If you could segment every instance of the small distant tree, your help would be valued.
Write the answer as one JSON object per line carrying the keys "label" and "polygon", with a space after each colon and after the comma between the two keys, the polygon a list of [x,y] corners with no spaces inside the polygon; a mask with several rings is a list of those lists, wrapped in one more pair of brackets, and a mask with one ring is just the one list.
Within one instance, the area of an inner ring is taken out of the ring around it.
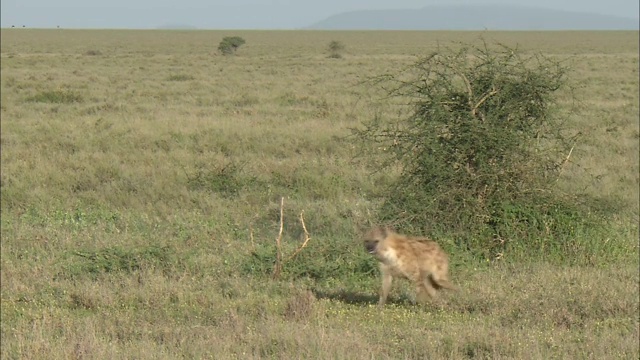
{"label": "small distant tree", "polygon": [[241,46],[247,42],[241,37],[235,36],[230,37],[224,37],[218,46],[218,50],[224,55],[234,55],[237,49]]}
{"label": "small distant tree", "polygon": [[331,41],[328,47],[329,55],[330,58],[342,58],[342,53],[345,49],[345,45],[339,41]]}

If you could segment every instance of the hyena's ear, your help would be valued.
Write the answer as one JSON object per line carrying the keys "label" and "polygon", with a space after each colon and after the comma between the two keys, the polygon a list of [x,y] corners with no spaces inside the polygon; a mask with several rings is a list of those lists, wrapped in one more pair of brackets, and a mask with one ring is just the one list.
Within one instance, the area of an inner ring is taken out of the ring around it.
{"label": "hyena's ear", "polygon": [[386,225],[383,229],[385,236],[387,236],[396,233],[395,229],[391,226]]}
{"label": "hyena's ear", "polygon": [[354,225],[354,232],[360,236],[362,236],[366,234],[371,231],[371,226],[362,223],[358,223]]}
{"label": "hyena's ear", "polygon": [[385,226],[384,227],[380,227],[380,230],[379,230],[382,237],[385,238],[391,234],[393,232],[389,227]]}

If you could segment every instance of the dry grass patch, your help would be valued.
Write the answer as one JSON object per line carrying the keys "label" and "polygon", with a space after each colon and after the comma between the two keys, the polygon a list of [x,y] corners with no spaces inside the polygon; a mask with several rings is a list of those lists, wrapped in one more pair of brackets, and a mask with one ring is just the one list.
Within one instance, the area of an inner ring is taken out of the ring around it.
{"label": "dry grass patch", "polygon": [[[568,191],[577,189],[612,205],[611,225],[596,239],[579,232],[569,259],[580,265],[517,264],[507,255],[503,265],[480,264],[463,251],[452,254],[452,275],[464,290],[459,297],[445,296],[440,303],[422,308],[407,304],[411,290],[400,282],[389,307],[380,313],[375,306],[378,277],[354,235],[380,201],[378,190],[395,175],[375,173],[351,159],[354,151],[347,136],[350,128],[377,114],[393,116],[369,104],[375,96],[358,86],[359,80],[404,66],[444,41],[477,39],[479,32],[345,32],[103,31],[2,30],[0,34],[1,187],[1,358],[255,358],[365,359],[564,358],[638,358],[638,121],[638,32],[482,33],[483,37],[573,59],[583,101],[583,113],[566,121],[584,133],[558,183]],[[284,270],[290,272],[280,281],[269,280],[274,254],[269,247],[277,233],[280,198],[287,197],[283,249],[296,249],[304,239],[296,217],[304,210],[306,227],[315,238]],[[233,59],[216,55],[215,45],[226,35],[241,35],[248,43]],[[337,61],[326,58],[326,45],[334,38],[349,45],[349,56]],[[585,259],[580,249],[599,244],[607,258]],[[38,102],[24,100],[54,90],[64,91]],[[66,99],[62,93],[80,95],[81,101]],[[102,55],[85,55],[88,49],[99,49]],[[455,247],[455,239],[442,239],[446,246]],[[256,247],[261,258],[251,263]]]}

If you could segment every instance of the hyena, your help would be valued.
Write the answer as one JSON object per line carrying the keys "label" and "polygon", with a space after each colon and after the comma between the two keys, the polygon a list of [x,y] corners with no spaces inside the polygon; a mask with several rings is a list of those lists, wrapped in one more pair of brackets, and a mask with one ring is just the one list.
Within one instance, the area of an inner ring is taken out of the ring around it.
{"label": "hyena", "polygon": [[416,299],[420,302],[424,302],[429,298],[434,298],[438,289],[444,288],[452,290],[458,290],[448,280],[448,256],[437,243],[426,238],[410,237],[399,234],[389,229],[377,227],[371,230],[364,236],[364,244],[367,251],[378,259],[382,277],[382,287],[379,300],[379,306],[385,305],[392,283],[393,277],[405,277],[414,283],[416,288]]}

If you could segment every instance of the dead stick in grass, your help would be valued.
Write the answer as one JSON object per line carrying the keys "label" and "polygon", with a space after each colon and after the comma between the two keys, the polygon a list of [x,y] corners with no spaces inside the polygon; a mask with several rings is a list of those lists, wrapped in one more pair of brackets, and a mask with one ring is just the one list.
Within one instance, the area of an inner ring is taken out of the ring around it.
{"label": "dead stick in grass", "polygon": [[575,145],[570,149],[570,150],[567,156],[560,166],[560,169],[558,173],[558,177],[557,177],[556,181],[558,181],[562,173],[567,162],[569,162],[570,157],[574,149]]}
{"label": "dead stick in grass", "polygon": [[280,274],[282,268],[281,257],[282,259],[281,246],[281,242],[283,231],[283,217],[284,209],[283,211],[284,201],[284,197],[281,198],[280,215],[280,227],[278,236],[276,239],[276,261],[275,263],[272,278],[278,278]]}
{"label": "dead stick in grass", "polygon": [[299,247],[284,261],[282,260],[281,239],[282,241],[283,228],[284,198],[285,197],[281,198],[280,215],[280,228],[278,236],[276,239],[276,260],[272,276],[275,279],[279,277],[284,263],[289,261],[293,259],[306,247],[308,243],[311,238],[304,222],[303,213],[304,215],[304,209],[300,215],[300,221],[304,231],[305,237],[303,244]]}
{"label": "dead stick in grass", "polygon": [[304,232],[305,235],[305,239],[302,245],[295,250],[294,253],[285,261],[289,261],[296,257],[302,249],[306,247],[310,239],[310,236],[306,228],[303,217],[304,210],[303,210],[300,215],[300,221],[302,225]]}
{"label": "dead stick in grass", "polygon": [[250,234],[249,234],[251,246],[252,252],[255,252],[256,250],[255,241],[254,243],[253,229],[251,225],[249,226]]}

